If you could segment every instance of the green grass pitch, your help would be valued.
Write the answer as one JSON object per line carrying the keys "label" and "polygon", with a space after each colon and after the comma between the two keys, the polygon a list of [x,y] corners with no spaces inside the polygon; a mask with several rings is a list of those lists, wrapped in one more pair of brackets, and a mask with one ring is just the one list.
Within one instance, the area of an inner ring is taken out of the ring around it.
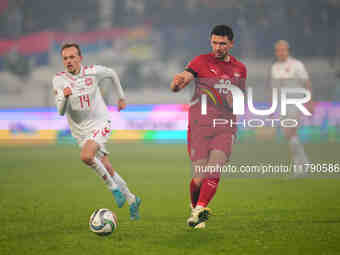
{"label": "green grass pitch", "polygon": [[[321,178],[316,179],[238,178],[222,179],[216,195],[210,205],[214,215],[210,218],[205,230],[190,230],[185,223],[189,213],[189,194],[188,190],[190,175],[188,158],[185,145],[132,144],[109,144],[110,158],[114,166],[127,181],[131,190],[142,197],[141,221],[133,222],[129,220],[127,206],[119,209],[115,206],[112,195],[93,171],[80,162],[78,147],[70,145],[25,147],[0,147],[0,255],[30,254],[34,255],[67,254],[142,254],[271,254],[340,254],[340,179]],[[233,146],[232,163],[274,162],[288,159],[288,148],[286,144],[240,144]],[[89,231],[88,220],[91,213],[98,208],[110,208],[117,214],[119,221],[119,229],[110,236],[100,237]],[[313,162],[339,162],[340,144],[310,144],[305,147]]]}

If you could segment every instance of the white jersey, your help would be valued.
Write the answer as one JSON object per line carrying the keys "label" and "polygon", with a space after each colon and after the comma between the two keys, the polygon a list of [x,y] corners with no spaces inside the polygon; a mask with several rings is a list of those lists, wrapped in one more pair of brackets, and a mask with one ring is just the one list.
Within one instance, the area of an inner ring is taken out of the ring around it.
{"label": "white jersey", "polygon": [[271,68],[271,87],[281,88],[285,87],[286,88],[300,88],[305,86],[305,82],[310,78],[305,68],[304,64],[300,61],[292,57],[288,57],[286,61],[281,62],[279,61],[274,63]]}
{"label": "white jersey", "polygon": [[[99,82],[105,78],[111,78],[117,90],[118,95],[120,99],[125,99],[124,94],[118,77],[115,71],[106,67],[97,65],[91,66],[81,66],[80,74],[74,75],[67,72],[63,72],[57,73],[53,79],[53,87],[55,94],[56,103],[59,114],[64,115],[66,112],[67,119],[73,136],[77,138],[83,136],[93,129],[97,126],[103,125],[102,123],[110,120],[109,112],[101,94],[99,87]],[[64,97],[63,89],[67,87],[71,88],[72,94],[67,98]]]}

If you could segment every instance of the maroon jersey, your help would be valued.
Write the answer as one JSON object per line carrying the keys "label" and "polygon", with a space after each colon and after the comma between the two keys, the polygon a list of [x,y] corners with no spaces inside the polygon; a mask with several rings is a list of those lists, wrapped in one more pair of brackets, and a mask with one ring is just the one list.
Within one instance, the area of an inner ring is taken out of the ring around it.
{"label": "maroon jersey", "polygon": [[[200,55],[196,57],[187,65],[186,70],[192,73],[195,78],[195,91],[190,103],[189,114],[189,127],[194,128],[195,126],[204,127],[213,127],[213,119],[223,119],[232,120],[234,124],[236,121],[236,117],[232,111],[232,105],[229,105],[226,100],[226,96],[221,89],[218,89],[218,85],[229,83],[238,87],[243,91],[245,91],[245,82],[247,75],[246,66],[231,55],[228,61],[217,59],[212,53],[208,54]],[[207,102],[206,106],[207,114],[203,115],[201,110],[202,104],[201,100],[202,94],[206,94]],[[237,129],[236,125],[225,125],[225,131],[229,131],[235,133]]]}

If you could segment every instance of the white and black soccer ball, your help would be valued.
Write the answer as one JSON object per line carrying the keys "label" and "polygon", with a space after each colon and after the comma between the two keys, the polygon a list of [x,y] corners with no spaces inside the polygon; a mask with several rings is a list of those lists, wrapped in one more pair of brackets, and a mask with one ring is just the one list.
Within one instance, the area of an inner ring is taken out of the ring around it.
{"label": "white and black soccer ball", "polygon": [[90,230],[95,233],[99,235],[108,235],[110,234],[117,229],[118,225],[118,220],[116,215],[111,210],[104,208],[100,209],[98,209],[93,212],[90,218],[89,223]]}

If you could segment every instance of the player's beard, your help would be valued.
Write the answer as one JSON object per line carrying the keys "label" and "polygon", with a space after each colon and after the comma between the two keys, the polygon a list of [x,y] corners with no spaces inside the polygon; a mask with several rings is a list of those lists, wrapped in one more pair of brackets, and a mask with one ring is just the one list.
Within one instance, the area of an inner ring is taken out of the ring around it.
{"label": "player's beard", "polygon": [[228,54],[228,52],[226,52],[216,51],[215,53],[215,57],[220,60],[225,60],[225,59]]}

